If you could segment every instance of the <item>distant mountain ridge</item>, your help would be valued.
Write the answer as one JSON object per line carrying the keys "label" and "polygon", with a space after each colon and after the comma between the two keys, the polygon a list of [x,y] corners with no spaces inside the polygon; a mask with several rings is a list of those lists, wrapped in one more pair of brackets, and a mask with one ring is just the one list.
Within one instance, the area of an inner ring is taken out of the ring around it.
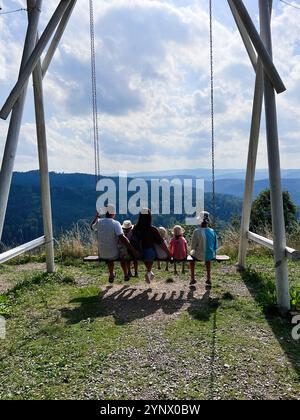
{"label": "distant mountain ridge", "polygon": [[[50,176],[51,188],[59,187],[70,188],[86,188],[95,189],[95,175],[76,173],[70,174],[50,172]],[[222,194],[227,194],[242,198],[244,193],[244,179],[235,177],[242,174],[240,171],[223,171],[219,170],[216,175],[216,192]],[[205,180],[205,192],[212,192],[211,175],[209,169],[202,169],[198,170],[191,170],[190,173],[181,174],[181,171],[171,173],[171,171],[153,172],[151,176],[135,174],[148,180],[154,178],[164,177],[168,179],[176,177],[181,179],[185,177],[193,177],[197,175],[198,178]],[[283,173],[282,185],[283,189],[289,191],[295,204],[300,207],[300,170],[284,170]],[[32,171],[28,172],[16,172],[13,176],[13,185],[34,186],[39,186],[39,175],[38,171]],[[254,189],[254,198],[263,190],[270,187],[268,178],[264,178],[255,180]],[[265,170],[257,171],[259,177],[267,174]],[[226,177],[230,173],[232,177]]]}
{"label": "distant mountain ridge", "polygon": [[[3,242],[9,245],[27,242],[43,234],[43,229],[40,194],[40,180],[38,170],[25,173],[14,173],[3,236]],[[61,232],[69,229],[80,220],[90,221],[95,213],[97,195],[95,189],[96,178],[92,175],[84,174],[62,174],[51,172],[50,177],[52,202],[53,222],[55,235],[59,236]],[[227,223],[233,215],[241,214],[242,200],[238,197],[222,194],[217,194],[216,201],[216,215],[223,223]],[[168,227],[176,222],[184,223],[185,215],[172,214],[172,207],[170,215],[162,215],[154,216],[154,224]],[[208,191],[205,195],[206,208],[211,211],[212,196]],[[123,220],[130,217],[136,223],[136,216],[131,214],[123,215]],[[118,193],[118,178],[114,178]],[[132,196],[134,191],[127,195]]]}
{"label": "distant mountain ridge", "polygon": [[[206,169],[201,168],[197,169],[167,170],[162,171],[144,172],[130,173],[129,175],[132,177],[144,177],[148,178],[155,177],[167,177],[186,176],[190,176],[199,178],[203,179],[207,181],[211,180],[212,176],[211,169]],[[217,179],[235,179],[244,180],[247,171],[238,169],[216,169],[215,174]],[[282,179],[300,179],[300,169],[282,169]],[[256,172],[256,180],[265,180],[269,178],[268,170],[264,169],[258,169]]]}
{"label": "distant mountain ridge", "polygon": [[[40,180],[38,171],[31,171],[26,173],[18,172],[14,173],[3,237],[3,242],[9,245],[22,243],[33,239],[43,234],[43,228],[40,197]],[[70,229],[79,220],[89,220],[94,216],[96,199],[97,195],[95,189],[96,180],[94,175],[77,173],[69,174],[50,172],[54,230],[57,237],[63,231]],[[225,224],[229,222],[232,216],[241,215],[242,201],[245,180],[233,178],[216,179],[216,215],[219,221]],[[288,178],[283,180],[283,187],[289,191],[295,203],[300,207],[300,176],[299,179]],[[171,215],[167,216],[161,215],[154,218],[154,224],[169,226],[176,222],[184,223],[185,215]],[[212,186],[207,169],[207,177],[205,184],[205,206],[208,211],[212,211],[211,205],[212,201]],[[255,182],[254,192],[255,196],[262,190],[269,187],[268,179],[262,179]],[[171,179],[175,177],[181,178],[192,177],[192,173],[188,175],[174,174],[162,177]],[[152,178],[161,178],[152,174],[150,178],[144,177],[147,182]],[[124,218],[130,217],[135,222],[136,216],[129,214]],[[113,179],[118,185],[118,178]]]}
{"label": "distant mountain ridge", "polygon": [[[244,180],[232,179],[224,179],[216,181],[216,192],[219,193],[228,194],[243,198],[244,192],[244,187],[245,183]],[[283,190],[288,190],[293,200],[298,207],[300,207],[300,178],[298,179],[282,179],[282,186]],[[254,199],[258,196],[260,192],[264,190],[269,188],[269,180],[267,179],[255,181],[254,186]],[[205,192],[212,192],[212,186],[210,182],[205,182]]]}

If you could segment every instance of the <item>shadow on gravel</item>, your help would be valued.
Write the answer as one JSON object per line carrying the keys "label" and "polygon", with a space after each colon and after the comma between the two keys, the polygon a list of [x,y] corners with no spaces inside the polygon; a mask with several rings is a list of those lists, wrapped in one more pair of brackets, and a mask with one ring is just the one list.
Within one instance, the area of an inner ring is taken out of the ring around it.
{"label": "shadow on gravel", "polygon": [[184,305],[188,304],[188,311],[193,318],[200,320],[209,320],[211,315],[218,307],[218,300],[210,298],[210,291],[208,291],[200,298],[194,297],[194,290],[191,289],[187,294],[184,290],[160,293],[149,288],[144,290],[129,286],[124,286],[120,289],[113,291],[111,286],[109,286],[98,295],[73,299],[70,304],[81,304],[74,309],[64,308],[61,311],[63,317],[67,319],[70,324],[74,324],[87,319],[109,316],[113,316],[117,325],[130,323],[138,319],[142,319],[154,315],[157,311],[161,311],[166,315],[171,315],[180,311]]}
{"label": "shadow on gravel", "polygon": [[70,303],[80,305],[73,309],[67,308],[62,309],[62,316],[67,319],[69,324],[74,324],[88,319],[92,320],[100,317],[113,316],[117,325],[122,325],[151,316],[160,310],[167,315],[171,315],[181,310],[184,305],[187,306],[187,311],[191,317],[199,321],[212,323],[210,373],[209,383],[211,399],[214,399],[215,377],[216,344],[217,322],[217,310],[220,304],[219,298],[211,298],[210,290],[206,290],[203,296],[195,296],[197,290],[195,287],[191,287],[188,292],[183,290],[166,293],[167,292],[158,293],[150,288],[142,290],[135,287],[125,286],[113,292],[113,287],[109,286],[102,292],[98,295],[74,299]]}

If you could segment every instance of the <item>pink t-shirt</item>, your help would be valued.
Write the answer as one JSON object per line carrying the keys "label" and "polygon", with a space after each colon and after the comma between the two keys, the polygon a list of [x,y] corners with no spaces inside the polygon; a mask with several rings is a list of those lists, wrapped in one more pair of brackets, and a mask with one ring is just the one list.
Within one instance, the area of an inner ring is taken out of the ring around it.
{"label": "pink t-shirt", "polygon": [[172,257],[177,260],[182,260],[186,259],[187,255],[187,243],[186,239],[182,236],[178,237],[180,238],[173,237],[170,242],[170,252]]}

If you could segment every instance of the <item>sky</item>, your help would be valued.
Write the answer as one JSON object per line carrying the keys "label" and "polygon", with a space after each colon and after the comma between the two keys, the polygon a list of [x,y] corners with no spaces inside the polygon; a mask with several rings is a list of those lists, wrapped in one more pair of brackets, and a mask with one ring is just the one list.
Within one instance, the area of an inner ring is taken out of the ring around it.
{"label": "sky", "polygon": [[[193,168],[209,168],[211,164],[209,31],[208,0],[94,0],[95,8],[97,75],[101,157],[101,170],[111,172],[124,171],[133,172]],[[88,0],[78,0],[68,27],[44,81],[44,89],[50,170],[58,172],[76,172],[93,173],[94,169],[91,99],[89,19]],[[214,47],[216,168],[221,169],[244,169],[246,163],[255,75],[227,4],[226,0],[214,0]],[[287,92],[277,96],[281,159],[283,169],[300,169],[300,11],[275,0],[272,25],[274,48],[274,61],[287,88]],[[26,12],[0,16],[0,103],[1,107],[17,80],[27,21]],[[38,168],[32,87],[30,83],[27,98],[14,170],[25,171]],[[44,1],[41,16],[40,33],[44,28],[59,1]],[[264,124],[263,123],[260,141],[258,168],[267,168],[267,153]],[[2,12],[25,7],[26,2],[22,0],[0,0]],[[9,118],[7,122],[0,119],[0,156],[3,152]],[[247,0],[245,3],[255,23],[258,24],[257,0]]]}

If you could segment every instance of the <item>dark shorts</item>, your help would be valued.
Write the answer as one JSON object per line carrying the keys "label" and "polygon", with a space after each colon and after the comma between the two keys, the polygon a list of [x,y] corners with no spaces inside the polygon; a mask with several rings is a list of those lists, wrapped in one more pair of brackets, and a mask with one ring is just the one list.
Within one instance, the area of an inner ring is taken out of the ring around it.
{"label": "dark shorts", "polygon": [[151,248],[144,248],[143,251],[143,260],[146,262],[151,262],[156,260],[157,259],[157,255],[154,247],[149,247]]}

